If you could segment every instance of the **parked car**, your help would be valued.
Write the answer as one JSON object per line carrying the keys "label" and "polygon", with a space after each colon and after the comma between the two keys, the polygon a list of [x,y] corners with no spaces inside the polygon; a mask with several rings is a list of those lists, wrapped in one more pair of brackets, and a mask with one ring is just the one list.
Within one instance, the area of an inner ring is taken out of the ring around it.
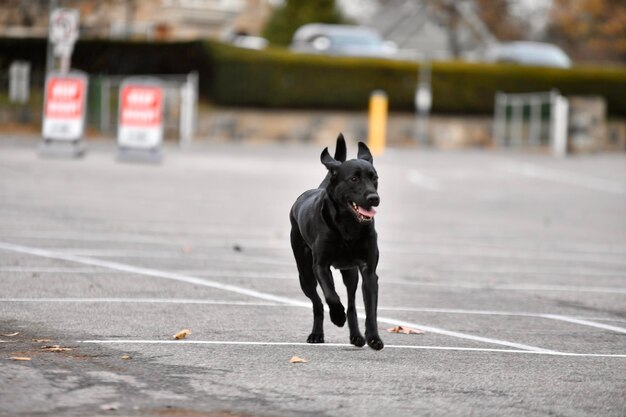
{"label": "parked car", "polygon": [[236,46],[242,48],[260,50],[265,49],[269,44],[268,40],[262,37],[254,36],[248,36],[241,35],[234,37],[231,41],[231,43]]}
{"label": "parked car", "polygon": [[391,58],[397,53],[397,47],[395,43],[386,40],[374,29],[362,26],[327,24],[313,23],[301,26],[294,34],[290,48],[293,51],[297,52],[345,56],[357,56]]}
{"label": "parked car", "polygon": [[512,63],[522,65],[544,66],[548,67],[569,68],[572,66],[572,62],[565,52],[555,45],[547,43],[522,41],[517,42],[499,43],[487,50],[486,57],[487,61],[494,62]]}

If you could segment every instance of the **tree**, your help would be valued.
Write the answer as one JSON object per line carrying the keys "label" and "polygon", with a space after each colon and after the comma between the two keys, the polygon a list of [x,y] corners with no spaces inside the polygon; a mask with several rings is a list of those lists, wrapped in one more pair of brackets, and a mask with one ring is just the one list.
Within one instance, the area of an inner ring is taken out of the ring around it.
{"label": "tree", "polygon": [[553,6],[551,12],[551,21],[548,31],[548,39],[563,46],[574,59],[585,61],[594,61],[601,60],[626,62],[626,3],[622,0],[553,0]]}
{"label": "tree", "polygon": [[511,4],[510,0],[475,0],[477,13],[495,37],[499,40],[504,41],[517,40],[523,38],[522,24],[511,14]]}
{"label": "tree", "polygon": [[286,0],[284,4],[274,9],[263,31],[263,36],[267,38],[271,43],[279,45],[288,45],[291,41],[294,32],[301,26],[308,23],[344,23],[344,19],[337,8],[334,0]]}

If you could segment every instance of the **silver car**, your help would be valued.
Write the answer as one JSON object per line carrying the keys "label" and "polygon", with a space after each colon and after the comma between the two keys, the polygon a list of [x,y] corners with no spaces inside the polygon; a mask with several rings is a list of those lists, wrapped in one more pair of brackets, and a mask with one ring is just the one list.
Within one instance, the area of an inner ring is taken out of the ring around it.
{"label": "silver car", "polygon": [[397,47],[395,43],[389,41],[385,41],[377,31],[371,28],[360,26],[313,23],[301,26],[295,33],[290,46],[291,50],[297,52],[332,55],[392,58],[397,54]]}
{"label": "silver car", "polygon": [[524,65],[564,68],[569,68],[573,65],[570,59],[560,48],[555,45],[547,43],[522,41],[501,43],[490,48],[486,54],[487,61],[494,62],[510,63]]}

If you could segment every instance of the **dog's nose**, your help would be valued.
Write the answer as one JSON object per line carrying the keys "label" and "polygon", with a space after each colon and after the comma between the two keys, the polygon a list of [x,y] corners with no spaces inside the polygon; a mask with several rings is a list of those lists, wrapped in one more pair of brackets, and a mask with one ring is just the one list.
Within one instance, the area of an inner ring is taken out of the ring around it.
{"label": "dog's nose", "polygon": [[369,194],[366,198],[369,205],[372,206],[378,206],[380,202],[380,199],[378,195],[376,194]]}

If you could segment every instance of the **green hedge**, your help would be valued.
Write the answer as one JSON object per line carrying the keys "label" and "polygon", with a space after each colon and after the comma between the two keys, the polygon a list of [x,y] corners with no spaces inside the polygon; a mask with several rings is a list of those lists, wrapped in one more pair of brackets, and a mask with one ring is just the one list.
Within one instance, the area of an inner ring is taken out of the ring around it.
{"label": "green hedge", "polygon": [[[92,74],[167,74],[199,71],[201,95],[219,105],[285,108],[365,109],[371,92],[379,88],[387,92],[391,109],[412,111],[418,68],[416,63],[364,58],[343,58],[297,54],[279,49],[260,51],[242,49],[214,42],[153,42],[82,40],[77,43],[72,62],[73,66]],[[457,62],[435,62],[432,68],[433,112],[440,113],[487,114],[492,112],[495,92],[499,91],[510,92],[529,92],[546,91],[556,88],[566,95],[603,95],[607,101],[609,114],[626,117],[626,68],[577,68],[565,70],[505,65],[474,64]],[[13,59],[24,59],[32,62],[35,73],[45,67],[45,39],[0,39],[0,71],[5,71]]]}
{"label": "green hedge", "polygon": [[[360,58],[343,58],[294,54],[281,50],[251,51],[213,43],[205,43],[207,54],[213,58],[213,76],[211,95],[218,103],[229,105],[300,108],[363,109],[367,107],[368,97],[373,90],[381,89],[387,92],[391,109],[412,111],[414,107],[414,92],[417,82],[418,64],[408,62]],[[440,113],[486,114],[493,111],[495,92],[536,92],[557,89],[566,95],[598,95],[606,97],[610,114],[626,116],[626,68],[576,68],[567,70],[509,65],[478,64],[457,62],[435,62],[432,67],[433,112]]]}

